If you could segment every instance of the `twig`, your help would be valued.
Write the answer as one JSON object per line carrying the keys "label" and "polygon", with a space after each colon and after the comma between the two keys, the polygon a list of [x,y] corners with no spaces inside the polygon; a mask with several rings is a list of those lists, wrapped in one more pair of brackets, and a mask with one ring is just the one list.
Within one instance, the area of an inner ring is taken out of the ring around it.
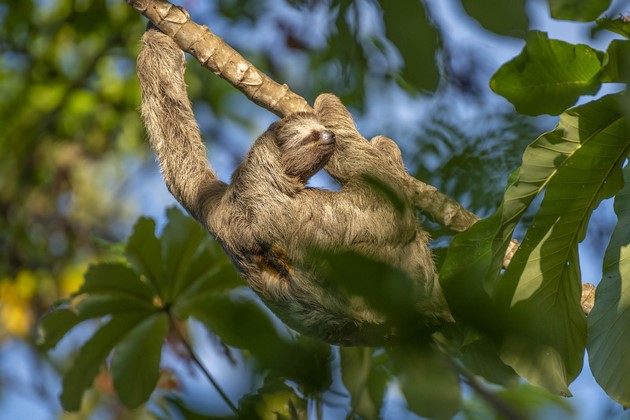
{"label": "twig", "polygon": [[238,416],[239,414],[238,408],[235,406],[207,368],[203,364],[197,356],[190,343],[186,339],[180,330],[176,319],[169,313],[170,322],[176,335],[187,350],[192,360],[199,368],[232,411]]}

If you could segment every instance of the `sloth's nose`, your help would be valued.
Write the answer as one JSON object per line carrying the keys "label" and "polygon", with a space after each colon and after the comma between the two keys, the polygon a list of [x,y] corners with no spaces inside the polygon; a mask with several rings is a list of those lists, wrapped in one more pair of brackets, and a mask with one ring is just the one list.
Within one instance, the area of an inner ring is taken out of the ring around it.
{"label": "sloth's nose", "polygon": [[321,142],[325,144],[331,144],[335,143],[336,137],[335,139],[335,135],[332,131],[326,130],[322,132],[321,141]]}

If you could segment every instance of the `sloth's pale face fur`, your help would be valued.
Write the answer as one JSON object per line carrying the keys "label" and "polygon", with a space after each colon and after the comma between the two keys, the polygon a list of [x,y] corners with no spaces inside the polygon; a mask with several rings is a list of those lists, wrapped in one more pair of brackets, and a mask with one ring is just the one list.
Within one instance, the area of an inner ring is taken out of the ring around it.
{"label": "sloth's pale face fur", "polygon": [[[426,233],[418,223],[409,198],[401,195],[397,206],[373,188],[367,178],[386,185],[395,193],[403,191],[406,175],[399,149],[393,141],[385,137],[377,137],[368,142],[356,130],[350,114],[336,96],[321,94],[314,105],[315,113],[297,113],[274,123],[256,141],[242,163],[234,173],[230,184],[219,181],[207,162],[206,154],[187,95],[183,77],[185,61],[179,48],[169,37],[150,28],[143,37],[143,44],[138,60],[138,73],[142,90],[142,113],[152,145],[156,151],[167,186],[177,199],[221,244],[241,274],[269,307],[289,325],[299,331],[331,343],[346,345],[381,345],[393,334],[384,317],[360,298],[328,289],[322,268],[327,264],[309,252],[312,248],[333,251],[352,251],[385,263],[405,272],[415,282],[419,325],[429,328],[452,320],[440,288]],[[327,164],[336,168],[343,175],[340,191],[317,190],[306,186],[307,179]]]}
{"label": "sloth's pale face fur", "polygon": [[269,129],[272,133],[281,153],[287,175],[299,177],[304,183],[317,172],[324,167],[335,149],[336,140],[333,132],[325,128],[316,118],[313,114],[294,114],[291,118],[273,125]]}

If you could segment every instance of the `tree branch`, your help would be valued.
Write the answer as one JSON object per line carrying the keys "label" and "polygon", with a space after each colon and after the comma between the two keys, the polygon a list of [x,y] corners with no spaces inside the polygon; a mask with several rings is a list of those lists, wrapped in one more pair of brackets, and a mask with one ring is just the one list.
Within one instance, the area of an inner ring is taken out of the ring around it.
{"label": "tree branch", "polygon": [[[246,95],[251,101],[281,117],[297,112],[313,110],[305,99],[291,91],[286,84],[280,85],[260,71],[206,27],[192,21],[187,11],[164,0],[125,0],[133,7],[140,12],[164,33],[172,37],[181,48],[192,55],[205,67],[230,83]],[[409,193],[415,206],[433,220],[447,228],[457,232],[465,231],[479,219],[455,201],[448,198],[434,187],[408,176],[407,182]],[[330,166],[325,168],[333,177],[337,177],[336,170]]]}

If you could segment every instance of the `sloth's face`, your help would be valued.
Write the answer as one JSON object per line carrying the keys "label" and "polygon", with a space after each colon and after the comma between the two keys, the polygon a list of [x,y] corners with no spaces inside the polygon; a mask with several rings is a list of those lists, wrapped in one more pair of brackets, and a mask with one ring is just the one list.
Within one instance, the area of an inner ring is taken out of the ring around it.
{"label": "sloth's face", "polygon": [[288,175],[298,177],[304,182],[325,166],[335,149],[336,139],[334,133],[323,126],[313,114],[297,114],[280,121],[275,130],[276,142],[282,153],[282,157],[285,165],[285,170]]}

